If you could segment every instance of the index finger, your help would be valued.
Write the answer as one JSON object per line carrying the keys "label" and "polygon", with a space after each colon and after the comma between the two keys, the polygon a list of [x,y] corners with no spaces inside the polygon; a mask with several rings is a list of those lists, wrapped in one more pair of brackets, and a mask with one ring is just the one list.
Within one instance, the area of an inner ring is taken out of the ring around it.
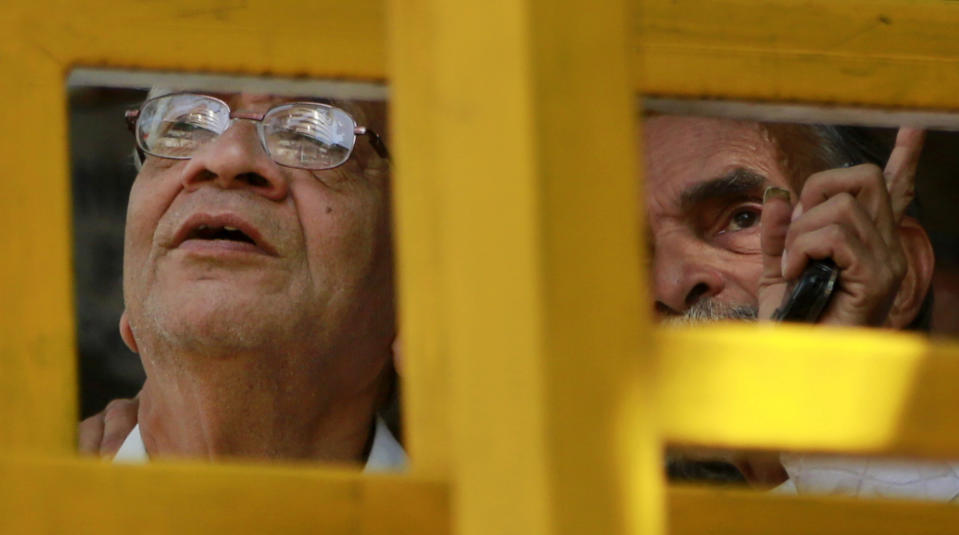
{"label": "index finger", "polygon": [[894,146],[883,172],[890,198],[894,220],[899,223],[906,208],[915,196],[915,176],[925,137],[925,130],[912,127],[901,127],[898,132]]}

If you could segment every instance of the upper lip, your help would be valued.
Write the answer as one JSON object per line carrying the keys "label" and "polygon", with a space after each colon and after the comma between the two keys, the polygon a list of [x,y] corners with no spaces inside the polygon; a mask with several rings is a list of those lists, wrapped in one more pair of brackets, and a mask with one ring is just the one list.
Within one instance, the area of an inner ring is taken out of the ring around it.
{"label": "upper lip", "polygon": [[174,236],[172,244],[173,248],[179,247],[186,240],[191,238],[194,233],[203,227],[222,228],[227,227],[231,230],[236,230],[241,232],[251,239],[257,247],[270,255],[277,256],[276,250],[261,234],[257,228],[236,214],[230,213],[217,214],[197,213],[189,217],[180,227]]}

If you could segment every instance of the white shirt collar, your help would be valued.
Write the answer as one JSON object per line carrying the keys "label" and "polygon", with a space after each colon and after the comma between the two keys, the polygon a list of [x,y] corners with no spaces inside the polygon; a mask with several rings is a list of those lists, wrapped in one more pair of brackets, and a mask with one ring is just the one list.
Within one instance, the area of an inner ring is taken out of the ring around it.
{"label": "white shirt collar", "polygon": [[[401,471],[405,469],[407,464],[407,457],[402,447],[392,434],[383,420],[377,416],[374,432],[373,442],[363,471],[372,472],[384,472]],[[138,423],[131,431],[115,455],[113,461],[117,463],[144,463],[149,461],[149,456],[144,446]]]}

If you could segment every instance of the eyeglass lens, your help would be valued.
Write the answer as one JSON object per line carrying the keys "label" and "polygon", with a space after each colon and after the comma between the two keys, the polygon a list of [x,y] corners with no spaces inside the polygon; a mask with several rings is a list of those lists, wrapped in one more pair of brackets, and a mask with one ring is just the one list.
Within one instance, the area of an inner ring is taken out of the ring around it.
{"label": "eyeglass lens", "polygon": [[[269,110],[258,125],[258,131],[264,147],[274,161],[281,165],[309,169],[328,169],[343,164],[349,157],[355,142],[355,121],[345,111],[320,103],[298,102],[280,105]],[[143,150],[152,155],[169,158],[187,159],[198,149],[227,130],[231,123],[229,107],[219,99],[195,94],[172,94],[147,101],[141,110],[137,123],[137,140]]]}

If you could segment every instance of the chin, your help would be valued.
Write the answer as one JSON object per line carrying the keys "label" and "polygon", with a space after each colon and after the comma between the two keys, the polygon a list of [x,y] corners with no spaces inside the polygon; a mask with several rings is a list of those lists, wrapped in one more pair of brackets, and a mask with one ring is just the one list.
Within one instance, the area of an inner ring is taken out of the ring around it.
{"label": "chin", "polygon": [[234,291],[229,293],[192,292],[188,295],[180,294],[172,301],[149,300],[145,305],[145,320],[155,326],[155,330],[163,340],[165,346],[176,347],[182,350],[210,353],[214,352],[226,355],[275,348],[276,342],[288,328],[288,311],[260,295]]}

